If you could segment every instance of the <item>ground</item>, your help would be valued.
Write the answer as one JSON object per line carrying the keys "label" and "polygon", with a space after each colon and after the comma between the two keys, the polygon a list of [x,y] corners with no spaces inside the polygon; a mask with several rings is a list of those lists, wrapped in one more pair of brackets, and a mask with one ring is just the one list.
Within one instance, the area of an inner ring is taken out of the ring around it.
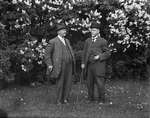
{"label": "ground", "polygon": [[86,102],[87,92],[86,87],[83,85],[77,84],[73,85],[73,88],[71,92],[70,103],[71,104],[65,105],[57,105],[54,103],[55,99],[55,92],[56,88],[55,85],[45,84],[38,86],[35,87],[23,86],[14,85],[8,88],[4,89],[0,91],[0,104],[1,108],[6,110],[7,111],[10,118],[14,118],[19,117],[17,118],[25,117],[44,118],[42,117],[53,118],[149,118],[150,116],[150,108],[149,110],[150,104],[149,106],[150,100],[150,86],[149,81],[145,80],[146,81],[124,80],[107,80],[106,83],[106,93],[107,103],[103,104],[92,103],[88,103]]}

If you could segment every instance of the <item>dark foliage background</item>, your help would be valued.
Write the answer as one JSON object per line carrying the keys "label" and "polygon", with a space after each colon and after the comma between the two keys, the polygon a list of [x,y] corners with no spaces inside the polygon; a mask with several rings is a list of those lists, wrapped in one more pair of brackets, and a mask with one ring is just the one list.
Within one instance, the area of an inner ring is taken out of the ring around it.
{"label": "dark foliage background", "polygon": [[[110,44],[114,43],[117,51],[113,51],[114,46],[109,48],[112,50],[112,56],[108,61],[108,65],[107,78],[117,78],[115,77],[124,78],[129,78],[142,79],[146,78],[146,59],[149,57],[145,50],[149,50],[148,46],[142,45],[137,48],[133,43],[124,53],[124,46],[116,44],[116,40],[119,40],[118,37],[110,33],[110,24],[107,19],[109,13],[121,7],[117,0],[100,0],[96,2],[93,0],[81,1],[75,0],[75,2],[72,1],[62,0],[62,4],[57,4],[57,2],[53,1],[46,0],[39,3],[35,0],[29,2],[25,0],[20,1],[10,0],[1,0],[0,3],[0,80],[8,82],[12,80],[24,84],[25,82],[30,83],[34,81],[46,81],[45,70],[46,70],[46,66],[43,61],[43,55],[46,44],[49,40],[56,36],[56,24],[62,22],[67,24],[68,28],[68,37],[75,52],[77,64],[77,72],[79,75],[81,71],[80,67],[81,57],[84,42],[90,35],[88,28],[89,23],[94,20],[101,23],[101,29],[100,27],[101,34]],[[149,12],[150,8],[147,4],[147,12]],[[149,44],[148,40],[146,40],[146,44]]]}

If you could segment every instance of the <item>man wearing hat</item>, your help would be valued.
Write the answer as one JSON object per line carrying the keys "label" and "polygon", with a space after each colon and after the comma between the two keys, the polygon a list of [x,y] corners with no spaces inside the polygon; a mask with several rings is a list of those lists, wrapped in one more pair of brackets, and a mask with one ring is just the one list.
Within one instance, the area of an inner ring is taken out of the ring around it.
{"label": "man wearing hat", "polygon": [[60,104],[67,103],[68,101],[69,93],[71,89],[72,81],[72,77],[74,70],[75,59],[74,56],[73,51],[68,39],[65,38],[66,34],[66,29],[65,25],[61,24],[60,23],[57,27],[57,33],[58,35],[54,38],[50,40],[47,46],[45,54],[45,59],[47,66],[47,74],[52,78],[56,79],[57,89],[57,103]]}
{"label": "man wearing hat", "polygon": [[[91,37],[86,40],[83,52],[81,68],[84,69],[85,69],[87,82],[88,93],[88,97],[89,101],[93,101],[96,100],[101,103],[101,102],[105,102],[105,89],[104,85],[105,71],[106,61],[110,56],[111,55],[107,45],[107,41],[103,38],[100,35],[100,29],[99,31],[100,25],[97,23],[93,22],[91,25]],[[98,94],[98,99],[95,99],[94,96],[94,85],[96,85]]]}

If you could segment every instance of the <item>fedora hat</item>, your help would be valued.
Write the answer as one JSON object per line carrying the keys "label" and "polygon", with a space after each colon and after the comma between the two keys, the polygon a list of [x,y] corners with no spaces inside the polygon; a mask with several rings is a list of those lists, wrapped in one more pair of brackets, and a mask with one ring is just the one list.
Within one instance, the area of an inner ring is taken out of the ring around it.
{"label": "fedora hat", "polygon": [[56,30],[58,31],[62,29],[67,29],[65,25],[63,24],[58,24]]}
{"label": "fedora hat", "polygon": [[92,22],[91,25],[90,29],[91,28],[95,28],[99,29],[100,28],[100,24],[95,22]]}

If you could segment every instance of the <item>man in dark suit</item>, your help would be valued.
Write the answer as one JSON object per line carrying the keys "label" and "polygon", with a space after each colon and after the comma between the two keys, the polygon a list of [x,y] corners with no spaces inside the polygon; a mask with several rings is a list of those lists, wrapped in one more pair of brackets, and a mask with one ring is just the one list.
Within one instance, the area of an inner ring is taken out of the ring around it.
{"label": "man in dark suit", "polygon": [[105,95],[104,82],[106,67],[106,61],[109,57],[110,56],[110,52],[108,47],[107,45],[107,41],[103,38],[100,35],[100,29],[99,31],[100,25],[94,22],[91,25],[91,38],[89,38],[86,40],[83,52],[81,68],[84,69],[85,69],[86,75],[87,80],[88,96],[89,101],[93,101],[95,100],[94,95],[94,87],[95,83],[98,91],[98,102],[105,102]]}
{"label": "man in dark suit", "polygon": [[75,60],[73,51],[68,39],[65,38],[66,34],[66,30],[67,32],[65,25],[61,24],[60,23],[57,27],[57,33],[58,35],[54,38],[50,40],[47,46],[45,54],[45,59],[47,66],[47,73],[49,73],[49,76],[52,78],[56,79],[57,83],[57,102],[58,104],[67,103],[68,101],[69,93],[71,89],[72,83],[72,77],[74,70],[75,72],[74,66],[75,68]]}
{"label": "man in dark suit", "polygon": [[145,50],[145,53],[144,53],[146,61],[146,67],[147,71],[148,79],[150,79],[150,42],[149,42]]}

